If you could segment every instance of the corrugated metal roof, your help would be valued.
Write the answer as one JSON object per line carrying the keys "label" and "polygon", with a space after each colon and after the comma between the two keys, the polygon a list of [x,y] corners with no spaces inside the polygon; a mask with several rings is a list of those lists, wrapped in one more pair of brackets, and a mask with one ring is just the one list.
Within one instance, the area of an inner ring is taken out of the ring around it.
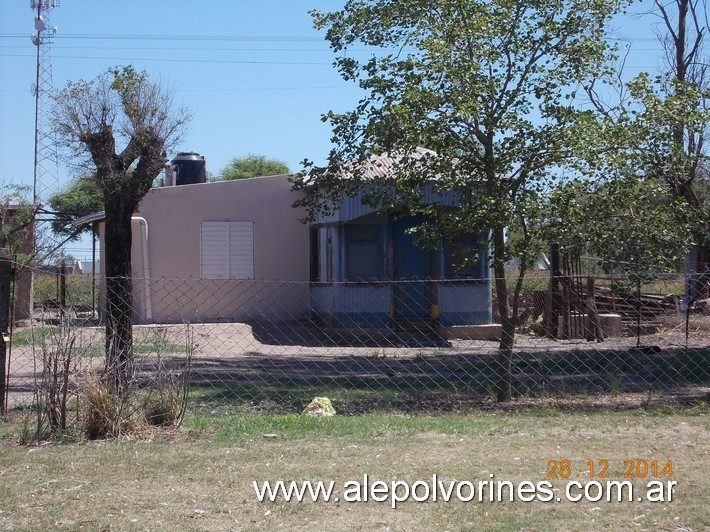
{"label": "corrugated metal roof", "polygon": [[[394,174],[399,164],[406,158],[410,161],[414,161],[427,157],[436,157],[436,152],[428,149],[419,147],[407,155],[403,153],[372,155],[365,163],[361,163],[357,169],[357,177],[367,181],[371,179],[373,183],[364,187],[362,191],[353,197],[342,194],[339,209],[334,214],[327,216],[319,215],[315,221],[316,224],[346,222],[360,218],[367,215],[382,211],[384,208],[374,207],[363,201],[378,186],[377,181],[388,177]],[[440,204],[454,207],[459,205],[456,191],[437,191],[434,183],[439,178],[433,175],[430,181],[423,186],[420,191],[422,204]],[[354,171],[348,172],[347,165],[342,174],[343,179],[353,178]]]}
{"label": "corrugated metal roof", "polygon": [[[418,147],[406,154],[400,151],[393,154],[385,154],[373,155],[365,162],[359,165],[359,173],[365,178],[382,178],[393,174],[396,168],[405,158],[414,161],[428,157],[435,157],[437,153],[427,148]],[[348,178],[347,171],[343,177]]]}

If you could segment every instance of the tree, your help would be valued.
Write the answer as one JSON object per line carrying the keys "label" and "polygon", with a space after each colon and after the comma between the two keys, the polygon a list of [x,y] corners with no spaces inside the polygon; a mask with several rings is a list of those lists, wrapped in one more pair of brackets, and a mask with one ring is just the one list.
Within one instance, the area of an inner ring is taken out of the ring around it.
{"label": "tree", "polygon": [[82,233],[93,230],[89,225],[79,229],[70,224],[76,220],[90,214],[102,211],[104,207],[103,193],[96,180],[92,175],[84,175],[72,180],[64,189],[54,194],[48,199],[48,203],[53,210],[55,218],[51,224],[54,233],[75,240],[79,238]]}
{"label": "tree", "polygon": [[[600,71],[611,50],[605,39],[605,25],[620,6],[617,1],[473,0],[454,2],[449,0],[351,1],[340,12],[313,12],[316,27],[326,30],[326,38],[337,55],[336,65],[344,79],[357,82],[368,93],[353,111],[341,114],[329,112],[324,119],[332,124],[334,144],[326,168],[316,168],[306,160],[305,175],[295,181],[296,188],[321,190],[300,202],[312,213],[338,204],[342,194],[352,194],[369,183],[368,174],[356,170],[370,155],[385,152],[398,155],[396,165],[381,183],[388,192],[370,200],[393,206],[395,200],[408,209],[428,215],[433,222],[427,229],[441,233],[490,231],[491,260],[497,309],[503,326],[498,355],[498,401],[511,399],[511,360],[522,281],[531,258],[533,238],[531,231],[536,198],[565,177],[559,168],[574,155],[574,125],[585,116],[573,107],[576,88]],[[457,191],[461,209],[454,211],[421,204],[420,186],[434,178],[437,189]],[[513,287],[507,286],[505,264],[513,252],[523,259]],[[348,53],[349,46],[360,44],[376,47],[381,51],[361,62]],[[518,249],[510,249],[505,237],[506,227],[519,226],[521,237]],[[417,145],[436,151],[436,156],[412,157]],[[354,174],[351,180],[337,178],[347,163]]]}
{"label": "tree", "polygon": [[705,204],[697,195],[704,185],[698,181],[706,180],[708,159],[706,141],[710,119],[708,73],[709,63],[703,53],[704,38],[707,33],[707,22],[701,20],[706,4],[705,0],[672,0],[666,3],[655,0],[652,14],[662,21],[657,33],[663,47],[665,64],[661,73],[654,77],[644,71],[628,83],[621,83],[622,73],[613,73],[614,78],[605,78],[605,84],[614,88],[620,96],[616,102],[606,103],[593,84],[587,88],[591,101],[606,121],[606,127],[616,128],[615,134],[602,137],[615,140],[617,145],[605,147],[626,159],[635,158],[634,163],[647,177],[665,182],[674,197],[683,199],[700,224],[696,229],[696,237],[704,238],[708,232],[707,221],[710,217]]}
{"label": "tree", "polygon": [[31,188],[23,186],[10,185],[2,187],[0,194],[0,248],[6,248],[11,256],[23,266],[29,263],[33,258],[34,252],[33,237],[37,207],[32,205],[28,197],[31,197]]}
{"label": "tree", "polygon": [[[690,275],[687,287],[688,309],[692,299],[698,295],[698,288],[693,273],[698,271],[703,257],[703,249],[710,246],[710,210],[698,195],[703,167],[708,158],[705,143],[710,122],[710,109],[707,104],[710,97],[709,72],[710,65],[703,55],[703,42],[708,30],[706,2],[702,0],[678,0],[665,4],[659,0],[653,0],[666,32],[658,34],[666,52],[667,68],[670,78],[664,87],[668,101],[684,99],[695,112],[687,119],[684,113],[674,113],[675,119],[670,122],[670,136],[671,156],[663,175],[674,196],[684,199],[689,209],[695,214],[696,224],[687,268]],[[670,11],[669,6],[675,7],[675,15]],[[705,21],[700,20],[705,13]]]}
{"label": "tree", "polygon": [[235,158],[225,167],[221,171],[218,175],[215,181],[222,181],[242,179],[263,176],[282,175],[289,174],[290,171],[286,163],[275,159],[269,159],[265,156],[261,155],[250,154],[244,157]]}
{"label": "tree", "polygon": [[138,72],[131,67],[111,69],[90,81],[71,82],[56,96],[53,121],[58,137],[69,154],[84,161],[102,192],[105,218],[106,328],[106,377],[118,395],[125,396],[128,392],[133,370],[131,253],[131,217],[166,162],[165,151],[177,141],[190,118],[185,108],[174,105],[172,94],[159,83],[151,81],[146,71]]}
{"label": "tree", "polygon": [[[710,246],[710,211],[701,194],[706,185],[706,169],[708,162],[706,142],[710,119],[708,73],[708,61],[703,55],[703,43],[707,29],[707,22],[702,22],[705,0],[673,0],[666,2],[655,0],[653,13],[661,22],[657,34],[663,46],[666,64],[661,74],[654,77],[644,72],[627,83],[621,83],[622,76],[618,73],[612,78],[604,80],[607,87],[613,87],[619,96],[618,100],[607,103],[593,84],[586,88],[591,100],[603,120],[604,135],[596,137],[610,140],[614,143],[599,149],[607,160],[611,157],[613,166],[626,166],[628,174],[665,184],[670,195],[684,204],[685,209],[679,209],[677,222],[679,226],[689,223],[684,241],[688,250],[687,271],[691,274],[697,269],[702,257],[702,249]],[[695,289],[690,275],[687,297],[693,297]],[[606,87],[601,93],[610,94]]]}
{"label": "tree", "polygon": [[541,207],[549,215],[544,231],[545,241],[557,243],[561,251],[577,256],[585,254],[615,265],[615,270],[642,279],[649,279],[661,272],[675,271],[687,251],[687,239],[690,223],[690,213],[682,199],[669,197],[665,184],[657,180],[620,174],[610,176],[605,182],[589,183],[573,183],[555,190],[542,202]]}
{"label": "tree", "polygon": [[707,161],[706,139],[710,122],[710,109],[707,104],[710,97],[710,65],[703,53],[704,38],[707,33],[707,20],[701,21],[706,5],[705,0],[675,0],[666,3],[654,0],[655,14],[662,22],[662,29],[658,31],[658,37],[663,46],[665,55],[665,71],[653,81],[640,75],[631,85],[636,97],[633,102],[639,105],[642,117],[647,123],[647,129],[653,128],[656,133],[653,137],[655,144],[647,147],[655,152],[647,162],[648,170],[667,183],[674,197],[682,198],[695,214],[700,225],[696,232],[696,243],[700,244],[707,236],[710,213],[697,195],[698,181],[702,179],[704,165]]}
{"label": "tree", "polygon": [[32,314],[32,291],[33,277],[29,266],[37,260],[37,256],[40,252],[42,239],[37,230],[36,218],[39,207],[31,203],[32,189],[28,186],[6,185],[0,191],[0,248],[4,248],[14,263],[15,277],[15,288],[12,297],[14,301],[13,319],[17,320],[30,318]]}

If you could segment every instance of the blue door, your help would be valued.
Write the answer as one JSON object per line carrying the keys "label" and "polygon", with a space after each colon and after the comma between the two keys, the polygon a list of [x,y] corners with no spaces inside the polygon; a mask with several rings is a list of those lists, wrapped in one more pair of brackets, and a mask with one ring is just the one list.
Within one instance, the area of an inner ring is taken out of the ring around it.
{"label": "blue door", "polygon": [[409,217],[394,221],[392,234],[393,246],[394,300],[394,319],[419,319],[432,317],[432,252],[421,248],[415,244],[417,236],[409,230],[421,223],[421,218]]}

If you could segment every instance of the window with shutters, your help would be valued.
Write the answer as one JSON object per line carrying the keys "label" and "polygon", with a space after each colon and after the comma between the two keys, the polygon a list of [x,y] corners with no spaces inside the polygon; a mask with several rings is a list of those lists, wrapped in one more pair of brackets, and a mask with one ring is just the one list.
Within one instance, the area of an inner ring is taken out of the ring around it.
{"label": "window with shutters", "polygon": [[201,239],[200,243],[201,253],[201,279],[255,279],[254,256],[254,222],[248,221],[203,221],[201,225]]}

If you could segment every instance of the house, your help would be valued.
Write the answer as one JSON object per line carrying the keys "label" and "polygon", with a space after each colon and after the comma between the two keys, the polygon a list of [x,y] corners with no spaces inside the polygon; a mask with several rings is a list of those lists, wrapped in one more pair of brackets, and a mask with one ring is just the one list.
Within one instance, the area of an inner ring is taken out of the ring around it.
{"label": "house", "polygon": [[88,274],[92,274],[100,271],[99,261],[77,260],[74,264],[72,269],[72,273],[77,275]]}
{"label": "house", "polygon": [[[248,179],[153,188],[145,196],[133,218],[132,268],[134,281],[133,306],[135,323],[172,323],[221,320],[244,321],[262,318],[301,319],[310,313],[308,227],[299,221],[306,213],[292,208],[295,197],[287,175]],[[98,227],[101,246],[100,265],[104,265],[104,225],[101,219]]]}
{"label": "house", "polygon": [[[378,209],[368,204],[366,197],[370,191],[366,189],[353,197],[342,195],[340,206],[334,213],[320,216],[311,224],[312,276],[311,296],[314,314],[331,326],[340,327],[450,327],[491,324],[492,318],[488,247],[481,244],[487,235],[464,233],[437,249],[426,249],[417,245],[417,228],[425,220],[417,216],[402,216],[396,211]],[[423,203],[435,203],[454,209],[459,206],[454,192],[438,192],[431,182],[421,189]],[[393,165],[392,157],[384,155],[371,158],[365,172],[375,179]],[[419,153],[434,153],[419,148]]]}
{"label": "house", "polygon": [[[404,325],[456,326],[491,323],[491,289],[488,272],[488,250],[480,244],[481,235],[464,235],[435,251],[418,247],[413,230],[422,220],[377,210],[365,204],[363,196],[345,197],[337,212],[304,225],[305,211],[291,207],[302,193],[294,191],[287,175],[219,182],[192,184],[154,188],[145,196],[133,218],[132,266],[134,281],[134,322],[170,323],[225,320],[239,321],[316,319],[333,327],[394,327]],[[425,196],[456,208],[455,194],[438,194],[430,185],[424,189]],[[475,257],[464,266],[458,258],[462,256]],[[103,243],[103,223],[99,224],[99,236]]]}
{"label": "house", "polygon": [[[423,249],[417,245],[415,229],[421,220],[415,217],[398,218],[394,213],[364,213],[356,217],[344,217],[312,225],[312,241],[316,247],[317,274],[310,290],[314,313],[329,325],[338,327],[361,326],[408,326],[413,324],[449,326],[489,324],[492,320],[490,279],[487,263],[487,250],[479,244],[480,235],[466,235],[435,250]],[[463,267],[456,260],[464,254],[475,258]]]}

